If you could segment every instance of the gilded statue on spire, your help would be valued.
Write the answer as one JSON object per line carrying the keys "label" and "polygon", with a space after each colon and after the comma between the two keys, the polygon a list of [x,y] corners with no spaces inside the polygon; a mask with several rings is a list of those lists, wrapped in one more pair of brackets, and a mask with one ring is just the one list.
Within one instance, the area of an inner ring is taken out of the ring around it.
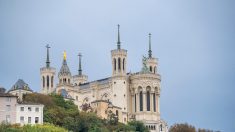
{"label": "gilded statue on spire", "polygon": [[63,58],[65,61],[67,56],[66,55],[66,51],[64,51],[63,54]]}

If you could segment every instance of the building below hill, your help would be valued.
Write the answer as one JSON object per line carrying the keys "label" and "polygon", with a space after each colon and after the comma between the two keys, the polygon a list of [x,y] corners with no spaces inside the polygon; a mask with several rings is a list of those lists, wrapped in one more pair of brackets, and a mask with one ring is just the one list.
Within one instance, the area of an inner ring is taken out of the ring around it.
{"label": "building below hill", "polygon": [[18,124],[22,125],[29,124],[43,124],[43,107],[45,107],[41,104],[31,104],[19,103],[17,102],[18,98],[18,96],[3,92],[3,89],[2,92],[0,94],[0,123],[3,122],[9,123],[12,124]]}
{"label": "building below hill", "polygon": [[117,48],[111,51],[111,57],[112,71],[111,76],[105,78],[90,82],[88,80],[88,76],[82,73],[81,53],[79,56],[79,63],[78,72],[76,75],[72,75],[68,66],[66,52],[64,54],[61,67],[58,73],[58,78],[59,82],[55,83],[56,73],[56,68],[50,66],[49,49],[49,45],[46,46],[47,50],[46,62],[46,66],[40,69],[41,87],[41,93],[46,94],[54,93],[61,94],[65,99],[69,99],[73,100],[80,110],[84,110],[84,106],[95,112],[99,116],[102,118],[107,118],[107,114],[112,111],[118,118],[118,122],[126,123],[131,120],[139,120],[144,122],[146,126],[152,131],[168,131],[167,123],[160,118],[160,105],[161,77],[158,71],[158,58],[153,57],[152,53],[151,44],[151,34],[149,34],[149,44],[148,57],[143,57],[142,61],[143,63],[142,69],[138,72],[134,73],[127,73],[127,65],[128,61],[127,56],[127,50],[121,48],[121,45],[119,29],[119,24],[118,29]]}

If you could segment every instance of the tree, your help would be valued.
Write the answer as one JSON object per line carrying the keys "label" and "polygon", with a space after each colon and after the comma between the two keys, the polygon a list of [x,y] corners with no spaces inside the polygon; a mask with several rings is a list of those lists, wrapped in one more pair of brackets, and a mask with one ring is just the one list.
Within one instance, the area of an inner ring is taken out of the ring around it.
{"label": "tree", "polygon": [[148,128],[146,128],[143,122],[139,121],[130,121],[132,122],[128,122],[128,126],[132,127],[132,129],[133,127],[135,131],[144,132],[149,132]]}
{"label": "tree", "polygon": [[174,124],[174,125],[170,127],[169,132],[196,132],[196,131],[195,127],[186,123],[184,124]]}
{"label": "tree", "polygon": [[117,125],[118,123],[118,116],[114,114],[110,109],[108,112],[108,115],[107,120],[109,125]]}

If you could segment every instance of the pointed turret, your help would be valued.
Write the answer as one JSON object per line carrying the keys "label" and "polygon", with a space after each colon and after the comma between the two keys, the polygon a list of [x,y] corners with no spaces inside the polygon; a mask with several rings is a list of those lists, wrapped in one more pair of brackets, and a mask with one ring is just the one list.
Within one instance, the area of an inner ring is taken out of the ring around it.
{"label": "pointed turret", "polygon": [[157,73],[157,69],[158,61],[156,57],[155,59],[152,55],[151,42],[151,33],[149,33],[148,36],[149,40],[148,45],[149,48],[148,53],[148,58],[146,58],[146,65],[149,71],[152,73],[156,74]]}
{"label": "pointed turret", "polygon": [[65,50],[63,53],[63,62],[59,73],[57,74],[60,76],[71,76],[71,73],[69,68],[67,64],[67,56]]}
{"label": "pointed turret", "polygon": [[47,49],[46,62],[46,66],[40,69],[41,81],[41,93],[45,94],[49,94],[54,91],[54,78],[56,70],[56,69],[50,66],[49,48],[51,48],[47,43],[46,47]]}
{"label": "pointed turret", "polygon": [[81,63],[82,54],[80,53],[78,54],[79,58],[79,62],[78,75],[73,76],[73,84],[76,86],[87,82],[88,77],[82,73],[82,61]]}
{"label": "pointed turret", "polygon": [[126,66],[127,54],[127,50],[121,48],[120,33],[120,26],[118,23],[117,27],[118,25],[118,32],[117,45],[117,49],[115,49],[111,51],[112,58],[113,62],[112,60],[113,70],[113,76],[126,76]]}

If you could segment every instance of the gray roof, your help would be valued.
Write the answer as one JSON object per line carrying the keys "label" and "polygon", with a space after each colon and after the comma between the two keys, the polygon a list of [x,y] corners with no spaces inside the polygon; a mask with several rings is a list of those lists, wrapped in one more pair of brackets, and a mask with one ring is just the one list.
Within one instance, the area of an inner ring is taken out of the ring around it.
{"label": "gray roof", "polygon": [[109,83],[110,77],[106,78],[103,79],[97,80],[90,82],[84,83],[79,85],[80,89],[85,89],[90,88],[90,84],[94,82],[96,82],[100,85],[106,84]]}
{"label": "gray roof", "polygon": [[13,97],[17,98],[18,96],[7,93],[0,93],[0,97]]}
{"label": "gray roof", "polygon": [[34,92],[29,88],[29,87],[27,83],[25,83],[22,79],[18,79],[18,80],[12,87],[8,92],[21,89],[22,90],[26,90]]}
{"label": "gray roof", "polygon": [[58,72],[58,76],[60,76],[63,75],[61,76],[66,75],[71,76],[71,73],[67,64],[67,61],[65,60],[64,59],[59,73]]}

